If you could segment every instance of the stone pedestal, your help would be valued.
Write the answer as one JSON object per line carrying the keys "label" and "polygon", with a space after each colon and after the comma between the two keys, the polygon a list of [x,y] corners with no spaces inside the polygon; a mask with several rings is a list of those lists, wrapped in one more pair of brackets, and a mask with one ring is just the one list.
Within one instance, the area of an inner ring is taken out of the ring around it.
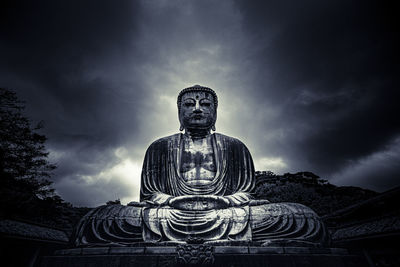
{"label": "stone pedestal", "polygon": [[334,248],[283,247],[263,247],[241,246],[218,246],[196,245],[180,245],[178,246],[148,247],[111,247],[81,248],[62,250],[57,251],[55,255],[44,257],[41,262],[41,267],[51,267],[94,266],[98,267],[105,266],[117,267],[122,266],[211,266],[272,266],[289,267],[308,266],[306,267],[319,266],[327,267],[334,266],[346,266],[350,267],[357,266],[369,266],[363,255],[349,254],[346,249]]}

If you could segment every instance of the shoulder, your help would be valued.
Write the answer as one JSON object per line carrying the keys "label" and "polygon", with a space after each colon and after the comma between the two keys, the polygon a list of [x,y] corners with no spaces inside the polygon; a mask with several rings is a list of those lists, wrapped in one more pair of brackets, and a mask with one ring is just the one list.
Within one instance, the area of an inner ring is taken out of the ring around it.
{"label": "shoulder", "polygon": [[177,140],[179,140],[181,134],[179,133],[160,138],[151,143],[151,146],[150,144],[149,149],[153,147],[159,147],[157,146],[167,145],[172,142],[177,142]]}
{"label": "shoulder", "polygon": [[220,141],[224,143],[232,144],[246,147],[244,143],[238,139],[233,137],[229,136],[219,133],[214,133],[215,137],[218,140],[216,141]]}

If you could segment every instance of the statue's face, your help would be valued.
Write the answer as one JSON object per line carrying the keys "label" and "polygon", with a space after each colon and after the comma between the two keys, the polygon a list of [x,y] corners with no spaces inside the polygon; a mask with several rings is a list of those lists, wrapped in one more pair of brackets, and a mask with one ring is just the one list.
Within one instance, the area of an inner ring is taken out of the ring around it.
{"label": "statue's face", "polygon": [[188,92],[182,95],[181,101],[181,105],[179,117],[180,121],[184,128],[195,129],[203,129],[210,128],[214,125],[216,118],[216,110],[213,95],[207,92],[203,92],[199,91],[198,92],[194,91],[195,92]]}

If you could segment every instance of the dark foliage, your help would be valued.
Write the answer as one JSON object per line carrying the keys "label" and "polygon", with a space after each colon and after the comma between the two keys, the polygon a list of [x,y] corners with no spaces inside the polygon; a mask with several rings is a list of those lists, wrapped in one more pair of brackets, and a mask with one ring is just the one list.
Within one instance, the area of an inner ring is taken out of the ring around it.
{"label": "dark foliage", "polygon": [[0,88],[0,172],[2,176],[12,177],[14,179],[19,180],[24,190],[39,197],[46,197],[52,194],[54,190],[50,188],[51,182],[49,179],[51,175],[51,171],[55,169],[55,165],[50,163],[47,159],[48,153],[45,148],[46,137],[36,132],[42,127],[42,122],[32,128],[30,121],[22,114],[24,107],[23,102],[19,101],[15,93],[9,90]]}
{"label": "dark foliage", "polygon": [[294,202],[303,204],[310,207],[320,215],[325,215],[370,198],[378,194],[376,192],[356,187],[345,186],[339,187],[331,184],[311,172],[299,172],[294,174],[288,173],[281,175],[277,175],[270,171],[266,172],[256,172],[256,188],[254,194],[256,198],[263,199],[267,199],[272,202]]}
{"label": "dark foliage", "polygon": [[42,128],[42,122],[32,128],[30,120],[23,115],[24,103],[18,99],[15,93],[9,90],[0,88],[0,216],[9,218],[25,220],[65,229],[69,230],[88,210],[87,208],[73,208],[71,204],[67,203],[54,193],[54,189],[51,187],[52,181],[50,180],[52,172],[57,167],[48,161],[48,153],[45,147],[46,137],[37,131]]}
{"label": "dark foliage", "polygon": [[117,199],[113,201],[111,200],[106,202],[106,205],[110,205],[121,204],[121,203],[120,199]]}

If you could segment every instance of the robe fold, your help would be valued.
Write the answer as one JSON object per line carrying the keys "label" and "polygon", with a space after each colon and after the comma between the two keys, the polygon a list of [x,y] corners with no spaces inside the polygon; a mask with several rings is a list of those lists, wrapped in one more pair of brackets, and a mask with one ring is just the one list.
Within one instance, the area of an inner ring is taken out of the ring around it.
{"label": "robe fold", "polygon": [[170,196],[197,195],[213,195],[230,197],[234,201],[244,202],[249,200],[250,196],[249,192],[253,189],[255,181],[254,178],[254,165],[250,153],[244,144],[237,139],[216,133],[212,135],[212,140],[217,172],[213,181],[209,184],[197,186],[189,185],[184,180],[179,172],[181,148],[183,148],[182,139],[182,134],[177,134],[160,139],[151,144],[146,153],[143,165],[141,181],[141,187],[140,200],[155,200],[160,194]]}
{"label": "robe fold", "polygon": [[198,211],[180,210],[169,207],[145,208],[143,212],[144,222],[143,237],[145,241],[156,241],[175,240],[184,241],[190,238],[197,238],[207,240],[251,240],[251,229],[249,225],[249,206],[240,206],[248,203],[251,198],[250,193],[254,186],[254,168],[251,156],[245,145],[237,139],[220,134],[212,134],[212,143],[215,159],[217,172],[213,180],[209,183],[195,186],[187,184],[179,172],[181,149],[183,149],[183,134],[176,134],[158,140],[151,144],[146,153],[142,171],[140,201],[148,200],[157,204],[162,203],[173,197],[189,195],[200,195],[223,196],[228,199],[232,207],[222,209]]}
{"label": "robe fold", "polygon": [[[237,139],[216,133],[211,135],[216,167],[216,175],[210,183],[198,185],[188,185],[179,172],[181,155],[183,148],[183,134],[177,134],[160,139],[151,144],[146,153],[143,165],[141,180],[140,202],[132,202],[126,206],[118,205],[109,205],[96,208],[83,217],[75,229],[71,240],[75,246],[89,246],[130,245],[140,242],[187,241],[191,239],[201,239],[207,242],[230,241],[252,241],[266,246],[283,245],[295,246],[300,245],[313,246],[328,245],[330,239],[326,228],[317,215],[311,209],[300,204],[292,203],[271,203],[252,201],[250,193],[254,187],[255,181],[253,161],[249,152],[245,145]],[[202,196],[219,196],[228,199],[230,203],[228,208],[206,208],[198,210],[182,209],[174,208],[166,204],[171,198],[189,195],[202,200]]]}

